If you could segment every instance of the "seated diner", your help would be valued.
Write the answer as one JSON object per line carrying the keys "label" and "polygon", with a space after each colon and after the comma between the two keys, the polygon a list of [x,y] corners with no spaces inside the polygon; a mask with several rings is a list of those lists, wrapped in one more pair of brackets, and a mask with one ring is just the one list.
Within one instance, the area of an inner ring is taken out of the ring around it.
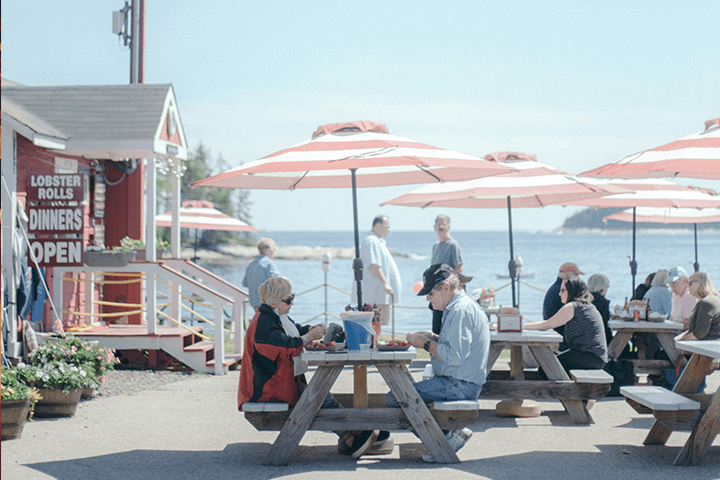
{"label": "seated diner", "polygon": [[[241,412],[243,405],[248,402],[283,402],[294,408],[307,384],[304,373],[308,370],[306,364],[300,361],[300,355],[304,346],[323,337],[325,333],[325,326],[321,324],[312,326],[296,324],[288,315],[294,300],[291,283],[287,277],[272,277],[261,284],[258,290],[261,303],[246,332],[238,395],[238,408]],[[378,435],[377,431],[368,430],[359,432],[336,432],[340,437],[337,449],[342,453],[357,458],[374,446]],[[342,408],[332,394],[328,394],[321,408]]]}
{"label": "seated diner", "polygon": [[546,330],[564,326],[563,339],[567,348],[558,354],[558,359],[567,372],[573,369],[602,369],[607,361],[607,345],[602,318],[595,306],[591,303],[588,289],[585,283],[581,278],[575,276],[565,279],[562,283],[559,295],[564,306],[555,314],[545,321],[523,324],[523,330]]}

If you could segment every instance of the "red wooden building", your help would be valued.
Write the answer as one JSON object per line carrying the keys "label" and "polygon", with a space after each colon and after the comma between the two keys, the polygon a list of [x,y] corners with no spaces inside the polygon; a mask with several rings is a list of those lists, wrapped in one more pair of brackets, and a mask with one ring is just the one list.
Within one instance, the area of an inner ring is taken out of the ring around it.
{"label": "red wooden building", "polygon": [[[172,85],[137,84],[106,86],[27,87],[2,80],[2,253],[3,287],[10,301],[2,306],[11,320],[17,315],[15,297],[23,255],[28,252],[27,243],[18,241],[16,229],[18,210],[10,207],[21,204],[20,211],[35,217],[64,208],[82,216],[81,229],[72,232],[60,229],[31,233],[28,237],[45,238],[43,246],[29,249],[43,259],[49,291],[58,293],[54,312],[49,301],[45,302],[41,330],[50,331],[58,317],[64,326],[87,325],[99,333],[100,327],[119,321],[132,325],[146,325],[146,335],[160,335],[156,323],[156,299],[155,224],[157,163],[166,163],[173,188],[173,212],[179,209],[181,161],[187,158],[187,145]],[[125,235],[145,241],[148,253],[147,266],[129,268],[125,275],[144,275],[146,281],[92,283],[100,274],[63,250],[67,239],[82,240],[83,251],[88,245],[117,246]],[[103,317],[99,315],[128,310],[108,303],[147,305],[143,313]],[[179,224],[172,228],[173,258],[179,258]],[[63,182],[70,177],[75,179],[74,197],[64,197]],[[15,356],[18,348],[12,337],[8,342],[8,355]],[[179,301],[176,295],[171,314],[179,319]],[[42,188],[45,182],[59,182],[60,186]],[[184,279],[178,276],[172,280],[183,284]]]}

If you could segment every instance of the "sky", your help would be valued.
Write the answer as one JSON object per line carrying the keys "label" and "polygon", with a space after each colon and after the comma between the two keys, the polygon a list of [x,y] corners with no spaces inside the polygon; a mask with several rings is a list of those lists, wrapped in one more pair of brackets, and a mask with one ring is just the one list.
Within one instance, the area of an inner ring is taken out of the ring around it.
{"label": "sky", "polygon": [[[146,83],[173,85],[188,143],[192,150],[201,142],[233,167],[309,139],[320,124],[367,119],[385,124],[391,133],[439,147],[479,156],[498,151],[533,152],[539,161],[576,174],[702,130],[706,120],[720,116],[720,60],[714,41],[720,19],[720,2],[634,1],[339,1],[147,0]],[[123,0],[3,0],[2,77],[28,86],[125,84],[129,82],[129,51],[112,32],[112,11],[123,8]],[[264,231],[311,230],[352,230],[352,203],[349,189],[251,191],[251,224]],[[389,215],[392,230],[431,230],[436,214],[450,214],[454,230],[507,230],[506,210],[414,208],[378,205],[420,186],[410,185],[358,190],[360,229],[369,229],[375,214]],[[551,206],[540,209],[514,209],[513,222],[515,230],[551,231],[580,208]],[[699,185],[720,190],[719,182],[679,178],[678,183]]]}

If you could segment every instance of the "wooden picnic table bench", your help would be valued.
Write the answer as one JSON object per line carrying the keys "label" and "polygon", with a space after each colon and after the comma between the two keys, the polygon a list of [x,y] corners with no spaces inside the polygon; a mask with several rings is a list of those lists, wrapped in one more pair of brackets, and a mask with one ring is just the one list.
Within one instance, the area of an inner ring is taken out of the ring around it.
{"label": "wooden picnic table bench", "polygon": [[[353,430],[382,430],[395,431],[412,429],[424,444],[437,463],[459,463],[459,459],[441,429],[455,429],[464,427],[478,418],[478,401],[462,402],[436,402],[429,409],[422,400],[413,385],[413,379],[407,367],[416,356],[415,350],[408,351],[374,351],[304,352],[301,358],[317,368],[293,410],[282,406],[262,404],[244,409],[246,418],[258,430],[280,430],[268,456],[268,462],[277,465],[288,464],[306,430],[338,431]],[[333,394],[346,409],[321,409],[321,405],[344,367],[353,365],[354,385],[354,394]],[[377,368],[402,408],[389,408],[385,406],[385,394],[368,394],[366,373],[368,365]]]}
{"label": "wooden picnic table bench", "polygon": [[643,443],[647,445],[658,444],[665,444],[673,431],[687,431],[691,433],[683,448],[674,461],[674,465],[693,465],[701,462],[705,454],[720,430],[720,387],[712,394],[699,394],[695,393],[712,366],[713,360],[720,358],[720,340],[675,341],[678,350],[692,352],[692,356],[672,391],[659,387],[636,386],[632,387],[621,387],[620,392],[626,396],[626,401],[639,413],[652,413],[655,417],[655,421]]}

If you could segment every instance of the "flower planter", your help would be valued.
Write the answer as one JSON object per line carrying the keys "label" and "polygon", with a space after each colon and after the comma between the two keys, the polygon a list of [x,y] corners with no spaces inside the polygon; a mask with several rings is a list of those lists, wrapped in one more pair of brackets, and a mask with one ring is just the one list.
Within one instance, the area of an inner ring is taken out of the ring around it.
{"label": "flower planter", "polygon": [[94,387],[86,387],[82,389],[81,398],[84,399],[91,399],[94,397],[94,393],[95,389]]}
{"label": "flower planter", "polygon": [[125,266],[135,259],[137,252],[135,251],[122,252],[102,251],[85,251],[85,256],[84,263],[88,266],[109,266],[118,267]]}
{"label": "flower planter", "polygon": [[[136,250],[137,254],[135,258],[135,261],[146,261],[146,249],[144,248],[142,249],[138,249]],[[161,259],[166,250],[163,249],[156,249],[156,259]]]}
{"label": "flower planter", "polygon": [[72,390],[67,394],[63,394],[62,389],[38,389],[42,399],[35,406],[35,417],[70,417],[75,414],[83,389],[79,388]]}
{"label": "flower planter", "polygon": [[15,439],[20,438],[27,419],[30,406],[30,399],[6,399],[1,402],[2,417],[1,426],[1,434],[2,440]]}

